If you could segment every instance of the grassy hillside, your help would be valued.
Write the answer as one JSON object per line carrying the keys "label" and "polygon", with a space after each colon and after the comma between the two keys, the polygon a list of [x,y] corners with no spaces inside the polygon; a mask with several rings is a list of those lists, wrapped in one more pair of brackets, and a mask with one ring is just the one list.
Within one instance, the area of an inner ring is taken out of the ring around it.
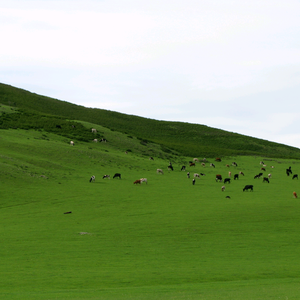
{"label": "grassy hillside", "polygon": [[[22,128],[22,124],[24,124],[24,116],[29,110],[33,120],[38,119],[45,118],[45,115],[53,115],[64,120],[79,120],[100,125],[109,129],[127,134],[138,138],[146,143],[151,142],[158,144],[167,151],[174,151],[184,156],[199,157],[220,157],[236,155],[255,155],[273,157],[300,158],[300,149],[280,144],[246,136],[202,125],[192,124],[180,122],[170,122],[153,120],[136,116],[123,114],[107,110],[87,108],[47,97],[34,94],[24,90],[9,86],[4,84],[0,84],[0,103],[12,107],[13,109],[18,108],[22,110],[18,116],[10,117],[13,122],[9,123],[7,118],[0,128],[11,128],[12,124],[18,124],[18,128]],[[31,128],[28,124],[27,128]]]}
{"label": "grassy hillside", "polygon": [[[222,300],[257,299],[298,299],[300,295],[298,269],[300,206],[299,200],[293,198],[293,191],[299,192],[299,181],[285,175],[285,169],[291,166],[293,174],[300,173],[300,164],[298,160],[249,156],[245,157],[226,157],[213,168],[209,164],[186,168],[192,175],[187,179],[187,173],[180,170],[181,166],[192,158],[164,152],[159,145],[150,143],[144,144],[140,139],[90,123],[81,123],[86,128],[96,127],[100,135],[108,139],[108,143],[95,143],[77,140],[74,146],[69,145],[69,137],[43,130],[23,129],[0,129],[0,187],[1,191],[0,212],[1,259],[0,266],[0,299],[78,299],[162,299]],[[225,178],[230,170],[234,174],[241,171],[246,175],[226,185],[225,193],[220,190],[223,183],[215,181],[215,174],[221,174]],[[266,165],[264,174],[273,173],[269,183],[263,183],[262,178],[254,180],[254,176],[261,171],[261,159]],[[101,179],[104,174],[113,175],[116,171],[122,173],[122,179]],[[133,181],[145,176],[149,183],[136,186]],[[254,192],[242,192],[243,187],[247,184],[254,184]],[[196,185],[191,185],[194,172],[207,174],[196,179]],[[175,171],[166,170],[171,159]],[[96,175],[96,182],[88,182],[91,175]],[[163,168],[164,174],[156,174],[156,168]],[[150,153],[154,156],[154,160],[149,160]],[[237,162],[237,167],[232,166],[233,161]],[[7,114],[12,109],[5,107]]]}

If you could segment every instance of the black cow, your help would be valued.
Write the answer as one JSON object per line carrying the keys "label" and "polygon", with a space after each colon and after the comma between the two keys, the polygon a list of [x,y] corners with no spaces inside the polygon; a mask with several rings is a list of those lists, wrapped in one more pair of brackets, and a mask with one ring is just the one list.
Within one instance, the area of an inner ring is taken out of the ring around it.
{"label": "black cow", "polygon": [[297,178],[298,180],[298,174],[294,174],[292,178],[293,179]]}
{"label": "black cow", "polygon": [[217,174],[216,177],[216,181],[220,181],[221,183],[222,179],[222,176],[219,174]]}
{"label": "black cow", "polygon": [[119,173],[115,173],[115,176],[114,174],[113,179],[116,178],[122,179],[121,178],[121,174]]}
{"label": "black cow", "polygon": [[263,180],[263,182],[268,182],[269,184],[269,179],[266,177],[264,177]]}
{"label": "black cow", "polygon": [[239,179],[239,174],[234,174],[234,180]]}
{"label": "black cow", "polygon": [[253,185],[246,185],[243,189],[243,193],[246,189],[248,192],[249,188],[252,192],[253,190]]}
{"label": "black cow", "polygon": [[228,182],[229,184],[231,179],[230,178],[225,178],[224,180],[224,184]]}

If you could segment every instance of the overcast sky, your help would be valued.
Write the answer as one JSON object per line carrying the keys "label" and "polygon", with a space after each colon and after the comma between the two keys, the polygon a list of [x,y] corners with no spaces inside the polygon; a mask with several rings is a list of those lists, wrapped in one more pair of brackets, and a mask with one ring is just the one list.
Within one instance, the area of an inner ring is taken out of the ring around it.
{"label": "overcast sky", "polygon": [[300,0],[253,0],[249,1],[233,0],[42,0],[31,1],[23,0],[0,0],[0,82],[28,90],[40,94],[88,107],[95,107],[160,120],[178,121],[201,124],[293,146],[300,148]]}

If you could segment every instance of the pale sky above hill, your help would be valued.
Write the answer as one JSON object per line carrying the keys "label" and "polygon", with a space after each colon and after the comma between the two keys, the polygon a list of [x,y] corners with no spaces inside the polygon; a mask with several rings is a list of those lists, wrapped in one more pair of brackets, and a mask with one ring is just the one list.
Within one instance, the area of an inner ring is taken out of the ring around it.
{"label": "pale sky above hill", "polygon": [[108,0],[0,0],[0,30],[1,36],[0,59],[0,82],[28,90],[32,92],[89,107],[101,108],[161,120],[178,121],[201,124],[293,146],[300,148],[300,0],[254,0],[250,1],[230,0]]}

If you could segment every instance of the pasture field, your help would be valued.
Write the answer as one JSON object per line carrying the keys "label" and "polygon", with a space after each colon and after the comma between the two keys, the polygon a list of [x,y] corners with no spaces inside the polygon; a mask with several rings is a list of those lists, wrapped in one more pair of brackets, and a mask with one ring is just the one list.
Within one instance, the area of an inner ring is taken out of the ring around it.
{"label": "pasture field", "polygon": [[[0,258],[0,299],[208,299],[300,299],[300,199],[293,198],[293,191],[300,193],[299,181],[286,175],[285,171],[290,165],[294,174],[300,174],[300,161],[262,157],[222,157],[222,162],[215,162],[215,158],[207,158],[208,162],[204,168],[198,161],[195,167],[189,167],[188,161],[193,158],[163,153],[156,144],[143,145],[138,139],[97,126],[110,142],[106,143],[87,143],[75,141],[75,146],[71,146],[66,138],[41,131],[21,130],[0,130]],[[215,176],[220,173],[225,179],[232,171],[231,182],[222,193],[221,188],[224,183],[216,182]],[[260,172],[273,174],[268,184],[261,179],[253,179]],[[148,184],[134,185],[133,181],[143,177],[148,178]],[[192,185],[193,173],[205,173],[196,182]],[[246,175],[234,181],[232,175],[241,171]],[[242,191],[246,184],[254,184],[254,191]],[[122,179],[111,178],[117,172],[122,173]],[[267,171],[261,171],[260,161],[264,161]],[[175,171],[166,170],[170,160]],[[156,174],[156,168],[164,169],[164,174]],[[95,182],[88,182],[92,174],[96,176]],[[104,174],[109,174],[111,179],[101,179]],[[187,167],[187,171],[179,170],[184,163]],[[209,166],[209,162],[214,162],[215,168]],[[233,161],[237,162],[237,167],[232,166]],[[154,160],[149,160],[149,155],[153,155]],[[192,177],[187,179],[188,170]]]}

